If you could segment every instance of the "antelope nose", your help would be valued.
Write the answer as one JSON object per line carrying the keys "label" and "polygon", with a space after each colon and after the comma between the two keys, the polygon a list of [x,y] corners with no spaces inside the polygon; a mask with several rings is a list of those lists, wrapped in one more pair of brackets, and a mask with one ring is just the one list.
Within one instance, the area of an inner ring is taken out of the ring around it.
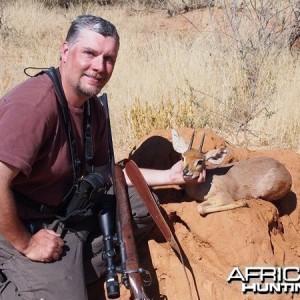
{"label": "antelope nose", "polygon": [[182,172],[184,176],[188,174],[189,171],[188,168],[184,168]]}

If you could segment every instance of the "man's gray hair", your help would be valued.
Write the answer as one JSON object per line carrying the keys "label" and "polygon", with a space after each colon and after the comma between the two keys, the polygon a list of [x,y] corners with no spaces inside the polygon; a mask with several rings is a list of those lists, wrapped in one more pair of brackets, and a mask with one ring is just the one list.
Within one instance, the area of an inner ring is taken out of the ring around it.
{"label": "man's gray hair", "polygon": [[76,18],[71,24],[71,25],[67,34],[66,41],[70,43],[70,44],[74,44],[78,38],[81,31],[85,29],[88,29],[98,33],[106,37],[111,37],[115,38],[118,42],[119,44],[119,36],[116,28],[113,24],[106,20],[100,17],[91,15],[81,15]]}

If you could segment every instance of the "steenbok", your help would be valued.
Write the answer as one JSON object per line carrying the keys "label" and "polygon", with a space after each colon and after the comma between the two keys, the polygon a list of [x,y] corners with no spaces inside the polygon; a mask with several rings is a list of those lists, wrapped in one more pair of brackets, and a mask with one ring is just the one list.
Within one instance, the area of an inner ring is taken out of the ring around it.
{"label": "steenbok", "polygon": [[187,183],[184,188],[188,196],[196,200],[204,201],[198,205],[198,211],[201,215],[233,209],[247,206],[245,199],[256,198],[272,201],[282,198],[289,192],[292,184],[292,179],[290,174],[283,164],[273,158],[267,157],[255,157],[223,167],[217,167],[211,170],[207,170],[207,175],[204,183],[195,183],[195,180],[206,166],[207,162],[218,165],[222,162],[228,153],[227,148],[222,148],[216,149],[203,153],[202,149],[204,141],[204,135],[199,149],[192,149],[194,133],[189,144],[186,143],[182,137],[180,137],[176,130],[172,129],[172,141],[174,150],[182,154],[182,174]]}

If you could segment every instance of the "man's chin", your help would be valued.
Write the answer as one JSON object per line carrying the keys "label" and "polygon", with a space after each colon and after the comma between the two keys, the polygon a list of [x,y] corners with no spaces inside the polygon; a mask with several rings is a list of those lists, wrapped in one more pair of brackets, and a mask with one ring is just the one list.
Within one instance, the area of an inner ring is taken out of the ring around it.
{"label": "man's chin", "polygon": [[95,87],[93,88],[81,88],[79,91],[81,94],[87,97],[92,97],[98,95],[100,92],[102,87]]}

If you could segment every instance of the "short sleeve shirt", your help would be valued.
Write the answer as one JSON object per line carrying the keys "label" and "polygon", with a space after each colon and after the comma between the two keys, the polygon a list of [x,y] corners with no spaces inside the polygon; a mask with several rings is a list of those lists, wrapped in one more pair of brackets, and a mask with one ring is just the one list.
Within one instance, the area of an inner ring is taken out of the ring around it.
{"label": "short sleeve shirt", "polygon": [[[24,195],[38,202],[51,205],[58,205],[73,185],[73,172],[68,141],[65,130],[61,108],[56,96],[54,87],[48,75],[44,74],[36,77],[30,78],[14,88],[0,100],[0,160],[17,168],[21,171],[13,181],[12,188]],[[93,161],[94,167],[105,166],[109,160],[105,112],[97,97],[90,99],[91,111],[92,145],[94,157]],[[83,138],[84,140],[83,125],[84,109],[69,106],[71,122],[80,158],[84,164]],[[38,216],[32,209],[23,208],[18,210],[20,217],[25,219]]]}

